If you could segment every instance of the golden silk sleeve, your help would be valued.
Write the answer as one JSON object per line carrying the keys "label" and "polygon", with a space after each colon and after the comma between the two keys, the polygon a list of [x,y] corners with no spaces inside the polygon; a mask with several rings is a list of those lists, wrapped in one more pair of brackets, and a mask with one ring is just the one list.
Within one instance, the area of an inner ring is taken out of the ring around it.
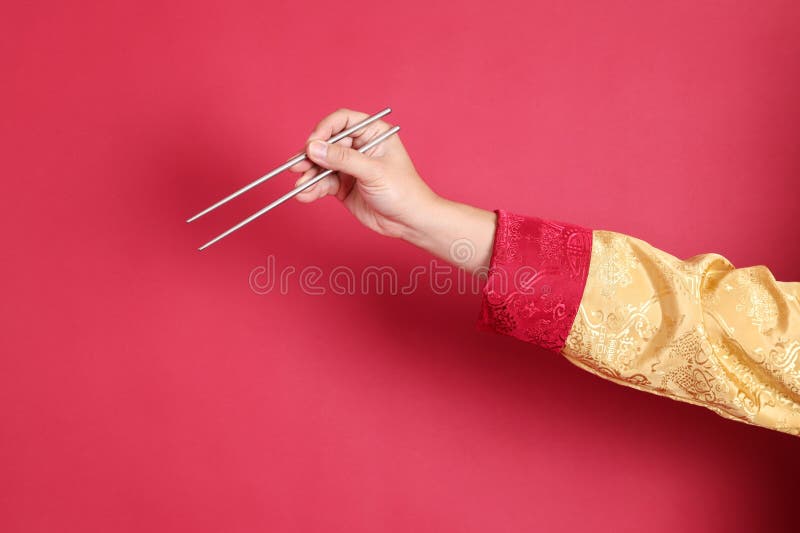
{"label": "golden silk sleeve", "polygon": [[763,266],[737,269],[720,254],[704,254],[683,261],[638,239],[626,235],[510,213],[498,209],[497,229],[477,327],[499,333],[560,353],[581,368],[620,384],[708,408],[724,417],[790,433],[800,434],[800,283],[781,283]]}
{"label": "golden silk sleeve", "polygon": [[798,435],[800,429],[800,283],[779,283],[765,266],[736,269],[726,258],[716,254],[703,254],[683,261],[638,239],[614,232],[594,230],[592,234],[591,256],[582,297],[561,353],[574,364],[606,379],[641,390],[709,408],[724,417]]}

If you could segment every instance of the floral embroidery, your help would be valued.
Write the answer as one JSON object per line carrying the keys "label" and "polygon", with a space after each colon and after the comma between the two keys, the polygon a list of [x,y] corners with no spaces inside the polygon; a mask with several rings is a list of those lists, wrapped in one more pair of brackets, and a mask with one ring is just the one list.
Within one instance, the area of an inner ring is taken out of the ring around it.
{"label": "floral embroidery", "polygon": [[736,269],[719,254],[704,254],[682,261],[635,238],[612,232],[595,231],[587,282],[577,316],[562,353],[569,360],[585,370],[624,385],[708,408],[721,416],[800,435],[800,308],[797,304],[800,284],[777,283],[765,267]]}
{"label": "floral embroidery", "polygon": [[592,245],[591,230],[576,226],[498,211],[498,222],[493,253],[478,328],[513,336],[549,349],[560,351],[566,340],[578,309],[588,271]]}

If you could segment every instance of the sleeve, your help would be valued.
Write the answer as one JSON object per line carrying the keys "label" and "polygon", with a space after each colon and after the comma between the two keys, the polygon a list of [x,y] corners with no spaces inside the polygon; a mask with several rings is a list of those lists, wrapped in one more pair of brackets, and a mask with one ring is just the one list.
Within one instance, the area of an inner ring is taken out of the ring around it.
{"label": "sleeve", "polygon": [[682,261],[638,239],[615,232],[591,230],[582,227],[498,211],[498,226],[478,324],[479,329],[498,332],[559,352],[575,365],[613,382],[707,408],[724,417],[800,436],[800,283],[777,282],[765,266],[737,269],[720,254],[703,254]]}

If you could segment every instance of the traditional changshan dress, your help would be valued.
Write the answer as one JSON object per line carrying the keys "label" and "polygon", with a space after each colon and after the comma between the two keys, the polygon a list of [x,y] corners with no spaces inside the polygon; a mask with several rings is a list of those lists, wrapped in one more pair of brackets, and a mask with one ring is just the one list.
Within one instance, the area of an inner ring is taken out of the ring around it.
{"label": "traditional changshan dress", "polygon": [[498,211],[498,227],[478,327],[499,332],[557,351],[579,367],[616,383],[705,407],[727,418],[800,435],[800,283],[777,282],[765,266],[737,269],[720,254],[703,254],[682,261],[636,238],[613,232],[596,230]]}

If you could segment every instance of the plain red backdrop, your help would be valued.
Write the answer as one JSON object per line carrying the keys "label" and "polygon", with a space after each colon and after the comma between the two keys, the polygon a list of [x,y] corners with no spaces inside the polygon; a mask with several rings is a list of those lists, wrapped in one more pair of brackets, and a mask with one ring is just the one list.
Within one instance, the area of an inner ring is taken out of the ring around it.
{"label": "plain red backdrop", "polygon": [[318,119],[341,106],[373,112],[388,105],[419,170],[439,193],[462,201],[634,234],[680,257],[718,251],[739,266],[767,264],[780,280],[800,280],[798,237],[800,83],[800,3],[787,1],[351,2],[190,1],[6,2],[0,22],[2,194],[2,298],[0,302],[0,531],[11,532],[268,531],[781,531],[796,525],[800,449],[796,438],[724,420],[708,411],[616,386],[582,371],[558,356],[510,339],[475,332],[479,297],[418,291],[411,295],[310,296],[295,288],[287,294],[255,295],[247,278],[272,253],[280,266],[394,265],[404,272],[429,260],[423,253],[362,229],[332,200],[311,207],[292,202],[202,254],[195,247],[286,189],[295,178],[284,176],[190,227],[185,218],[294,153]]}

